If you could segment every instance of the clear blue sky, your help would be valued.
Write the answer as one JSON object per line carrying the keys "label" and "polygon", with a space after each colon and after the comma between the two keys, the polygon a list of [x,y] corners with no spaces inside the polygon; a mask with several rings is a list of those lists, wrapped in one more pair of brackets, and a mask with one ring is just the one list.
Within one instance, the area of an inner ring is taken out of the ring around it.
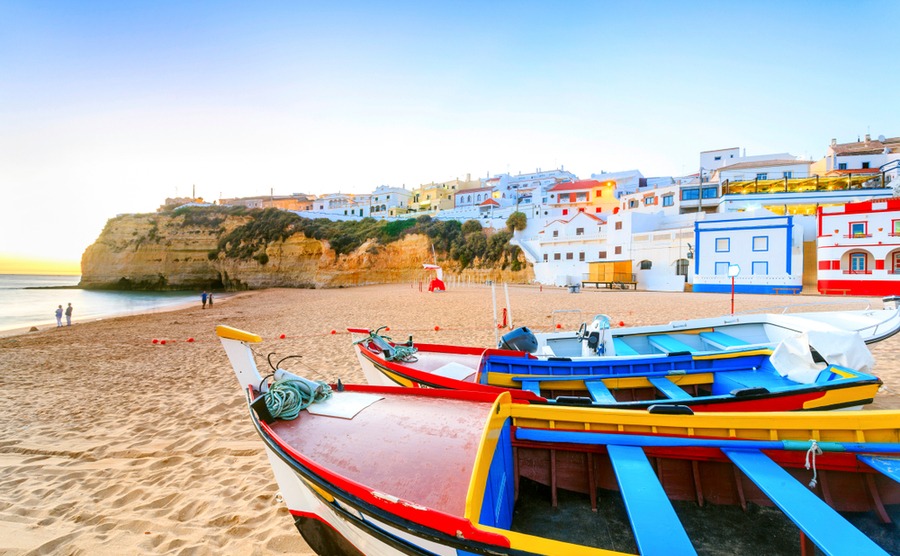
{"label": "clear blue sky", "polygon": [[55,2],[0,0],[0,254],[75,261],[116,213],[154,211],[167,196],[190,196],[192,185],[206,199],[274,193],[367,192],[382,184],[411,188],[425,182],[563,166],[578,175],[638,168],[647,176],[696,172],[700,150],[742,146],[750,155],[783,152],[819,159],[832,137],[845,143],[867,133],[900,136],[900,75],[892,46],[897,39],[900,2],[600,2],[167,2],[163,1]]}

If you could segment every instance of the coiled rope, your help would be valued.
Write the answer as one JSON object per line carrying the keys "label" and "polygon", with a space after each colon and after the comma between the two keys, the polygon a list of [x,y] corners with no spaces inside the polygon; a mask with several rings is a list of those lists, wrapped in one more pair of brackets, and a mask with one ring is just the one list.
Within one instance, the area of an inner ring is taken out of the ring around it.
{"label": "coiled rope", "polygon": [[308,380],[284,379],[272,383],[265,395],[266,406],[273,417],[285,420],[294,420],[301,411],[313,403],[328,399],[332,393],[332,388],[325,382]]}
{"label": "coiled rope", "polygon": [[413,362],[417,361],[415,354],[418,350],[411,344],[411,335],[409,344],[390,344],[391,338],[378,333],[387,326],[383,326],[374,331],[370,331],[368,336],[354,342],[354,345],[360,343],[371,342],[381,350],[386,361]]}

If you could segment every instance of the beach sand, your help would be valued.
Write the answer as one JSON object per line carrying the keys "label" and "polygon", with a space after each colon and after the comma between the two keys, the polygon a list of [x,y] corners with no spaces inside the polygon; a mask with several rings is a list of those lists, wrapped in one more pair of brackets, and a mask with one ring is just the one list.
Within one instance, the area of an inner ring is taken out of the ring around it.
{"label": "beach sand", "polygon": [[[0,339],[0,554],[310,554],[282,503],[262,447],[249,422],[243,396],[213,329],[221,323],[259,334],[265,340],[256,349],[261,371],[267,354],[303,356],[283,363],[288,370],[320,380],[363,381],[345,328],[390,326],[394,339],[489,346],[495,344],[491,288],[482,286],[437,293],[420,292],[417,285],[402,284],[330,290],[266,290],[219,298],[213,310],[194,307],[174,311],[110,319]],[[568,330],[602,312],[630,326],[725,314],[730,310],[730,295],[591,290],[572,295],[566,289],[510,286],[508,291],[514,324],[550,331],[558,323]],[[900,408],[900,336],[872,346],[884,387],[873,408]],[[736,312],[750,312],[763,308],[843,299],[818,297],[737,295]],[[503,286],[496,287],[498,312],[506,303]],[[872,298],[872,307],[881,307],[881,298]]]}

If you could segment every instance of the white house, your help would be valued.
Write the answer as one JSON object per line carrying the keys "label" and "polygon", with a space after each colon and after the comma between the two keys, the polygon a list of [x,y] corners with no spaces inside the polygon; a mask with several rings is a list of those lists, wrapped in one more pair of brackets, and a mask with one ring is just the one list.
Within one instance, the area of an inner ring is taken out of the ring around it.
{"label": "white house", "polygon": [[534,258],[535,253],[540,257],[533,261],[535,276],[535,280],[540,283],[562,285],[579,284],[588,271],[588,261],[605,258],[606,222],[601,218],[589,213],[579,212],[565,220],[560,219],[549,222],[540,233],[535,245],[524,247],[522,251]]}
{"label": "white house", "polygon": [[758,216],[748,215],[742,218],[729,218],[725,215],[711,215],[695,223],[695,237],[693,290],[699,292],[729,292],[732,287],[732,280],[729,276],[729,267],[736,264],[741,271],[734,279],[734,291],[744,293],[799,293],[803,286],[803,226],[792,216],[764,215]]}

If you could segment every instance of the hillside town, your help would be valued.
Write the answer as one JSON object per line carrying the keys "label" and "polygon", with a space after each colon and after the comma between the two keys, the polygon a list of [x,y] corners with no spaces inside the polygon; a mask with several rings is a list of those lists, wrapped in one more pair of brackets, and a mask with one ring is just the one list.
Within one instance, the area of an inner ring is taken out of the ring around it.
{"label": "hillside town", "polygon": [[[477,220],[486,228],[504,228],[511,213],[522,212],[528,225],[515,233],[513,241],[534,269],[535,281],[545,285],[577,287],[632,287],[643,290],[785,294],[894,295],[900,282],[900,201],[895,190],[900,169],[900,137],[866,136],[844,144],[832,139],[821,160],[805,160],[787,153],[748,155],[739,147],[702,151],[694,174],[674,177],[645,177],[639,169],[594,173],[585,179],[561,168],[433,182],[410,189],[381,185],[370,193],[297,194],[218,199],[217,205],[286,209],[306,218],[349,219],[402,219],[425,214],[443,220]],[[193,203],[197,199],[166,199],[167,206]]]}

